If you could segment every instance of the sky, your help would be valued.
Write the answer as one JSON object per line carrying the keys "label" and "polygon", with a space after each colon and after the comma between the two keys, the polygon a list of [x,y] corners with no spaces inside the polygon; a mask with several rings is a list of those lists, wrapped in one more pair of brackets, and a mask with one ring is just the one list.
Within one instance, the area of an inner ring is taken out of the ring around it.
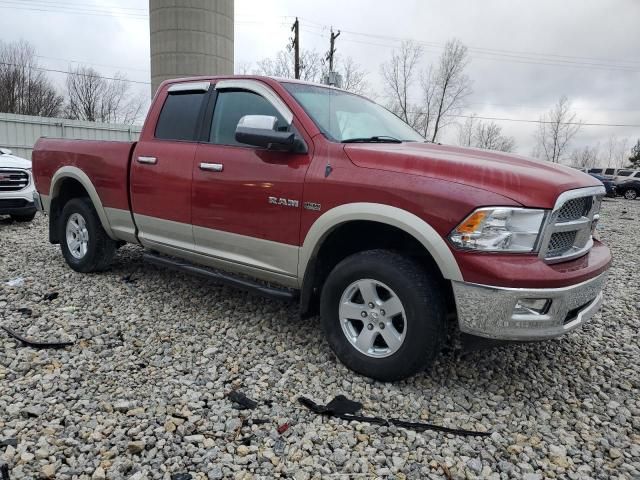
{"label": "sky", "polygon": [[[384,92],[380,68],[403,39],[412,39],[424,46],[423,69],[436,62],[447,39],[458,38],[469,48],[470,60],[467,73],[474,83],[465,113],[488,117],[537,121],[563,94],[568,96],[577,115],[584,123],[604,123],[620,125],[640,125],[640,0],[395,0],[391,2],[356,0],[301,1],[297,0],[235,0],[235,62],[246,64],[273,56],[289,42],[291,24],[296,16],[300,19],[302,48],[325,53],[328,49],[330,27],[342,32],[336,43],[338,56],[353,58],[366,71],[371,94],[382,101]],[[27,40],[36,48],[41,66],[63,71],[78,62],[91,65],[107,77],[121,71],[143,95],[150,95],[148,0],[0,0],[0,39],[4,41]],[[640,137],[640,127],[583,126],[573,142],[573,147],[606,143],[609,137],[628,138],[631,145]],[[531,154],[537,123],[497,120],[504,133],[515,137],[518,153]],[[454,142],[458,130],[451,125],[443,138],[443,142]],[[62,88],[65,74],[51,72],[51,78]]]}

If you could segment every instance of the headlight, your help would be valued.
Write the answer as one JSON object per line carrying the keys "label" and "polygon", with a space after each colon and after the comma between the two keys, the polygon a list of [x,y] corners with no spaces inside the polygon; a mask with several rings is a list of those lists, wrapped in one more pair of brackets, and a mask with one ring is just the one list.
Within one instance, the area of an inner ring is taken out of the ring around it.
{"label": "headlight", "polygon": [[546,214],[545,210],[518,208],[495,207],[477,209],[455,228],[449,236],[450,241],[458,248],[470,250],[502,252],[533,252],[537,247],[536,243]]}

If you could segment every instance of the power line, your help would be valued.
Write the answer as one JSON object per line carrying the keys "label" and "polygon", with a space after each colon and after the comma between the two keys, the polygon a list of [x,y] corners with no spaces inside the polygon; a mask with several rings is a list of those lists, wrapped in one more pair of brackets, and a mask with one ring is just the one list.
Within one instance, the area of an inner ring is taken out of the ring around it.
{"label": "power line", "polygon": [[87,74],[79,72],[71,72],[63,70],[53,69],[35,66],[25,66],[17,64],[5,62],[0,62],[0,65],[12,66],[15,67],[24,68],[55,73],[66,74],[70,74],[88,77],[100,78],[102,79],[114,81],[120,81],[130,83],[148,85],[152,84],[149,82],[139,81],[100,75]]}
{"label": "power line", "polygon": [[[15,10],[16,9],[28,11],[32,11],[63,14],[73,14],[91,16],[111,17],[122,18],[129,18],[141,20],[147,19],[147,16],[113,12],[109,13],[105,11],[91,10],[79,10],[81,9],[65,10],[46,8],[44,8],[49,6],[34,5],[34,7],[11,4],[6,1],[0,3],[0,8]],[[39,6],[42,8],[35,8]]]}
{"label": "power line", "polygon": [[142,72],[149,74],[151,72],[147,69],[142,69],[129,67],[101,64],[88,61],[68,59],[56,57],[52,57],[40,55],[34,55],[35,57],[49,60],[62,61],[70,63],[86,64],[91,65],[98,66],[123,70],[137,71]]}
{"label": "power line", "polygon": [[[552,124],[557,122],[541,120],[521,119],[494,117],[471,115],[453,114],[448,116],[459,118],[471,118],[484,120],[505,121],[525,123]],[[611,127],[628,127],[639,128],[640,124],[618,124],[600,123],[578,122],[561,122],[564,124],[569,125],[588,126]],[[412,114],[426,114],[426,112],[416,111],[411,111]]]}

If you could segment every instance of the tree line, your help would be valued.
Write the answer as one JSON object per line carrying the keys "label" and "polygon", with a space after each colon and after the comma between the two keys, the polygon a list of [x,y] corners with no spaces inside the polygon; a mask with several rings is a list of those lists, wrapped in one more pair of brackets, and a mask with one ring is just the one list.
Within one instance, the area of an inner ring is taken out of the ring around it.
{"label": "tree line", "polygon": [[70,119],[111,123],[132,124],[139,120],[147,101],[133,91],[125,75],[117,73],[111,78],[105,78],[92,67],[81,65],[71,66],[65,76],[64,89],[60,91],[39,65],[34,47],[25,41],[7,43],[0,41],[0,112],[49,117],[62,117]]}
{"label": "tree line", "polygon": [[[468,98],[473,94],[473,83],[466,71],[470,61],[467,47],[458,39],[450,39],[439,57],[425,67],[425,52],[421,45],[412,41],[403,41],[380,66],[380,75],[383,91],[380,96],[372,92],[368,73],[351,57],[334,56],[334,69],[342,76],[342,88],[358,94],[366,94],[390,110],[430,141],[439,142],[447,131],[453,128],[458,137],[450,135],[458,145],[507,152],[516,151],[515,137],[503,133],[502,127],[493,121],[483,120],[469,110]],[[71,65],[66,73],[63,89],[59,90],[39,65],[34,47],[26,41],[7,43],[0,41],[0,112],[102,122],[131,124],[141,120],[148,100],[133,90],[125,75],[118,73],[107,79],[91,66]],[[535,133],[535,145],[532,156],[555,163],[563,163],[582,168],[601,166],[623,167],[630,163],[636,165],[637,152],[629,150],[629,139],[610,136],[605,143],[572,148],[575,137],[584,125],[573,109],[570,101],[564,94],[551,109],[540,116]],[[241,62],[236,65],[236,73],[294,78],[294,51],[286,47],[271,57],[264,58],[253,64]],[[300,54],[300,79],[319,83],[328,72],[327,59],[316,51],[301,49]]]}

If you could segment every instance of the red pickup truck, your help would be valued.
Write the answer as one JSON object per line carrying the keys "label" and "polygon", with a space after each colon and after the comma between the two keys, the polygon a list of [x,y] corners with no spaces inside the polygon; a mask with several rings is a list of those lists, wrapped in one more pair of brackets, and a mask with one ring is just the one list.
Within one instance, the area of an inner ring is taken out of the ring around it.
{"label": "red pickup truck", "polygon": [[32,154],[37,203],[49,216],[49,240],[60,245],[65,261],[77,272],[92,272],[107,268],[118,246],[128,242],[145,247],[148,261],[203,275],[273,297],[298,299],[303,318],[319,314],[329,344],[341,361],[359,373],[385,381],[408,377],[431,364],[443,346],[447,322],[455,321],[464,334],[502,340],[538,340],[560,336],[583,324],[598,310],[611,257],[608,248],[592,237],[605,189],[600,182],[574,169],[508,154],[428,143],[392,113],[365,98],[335,88],[290,80],[245,76],[178,79],[164,82],[155,96],[138,142],[39,139]]}

